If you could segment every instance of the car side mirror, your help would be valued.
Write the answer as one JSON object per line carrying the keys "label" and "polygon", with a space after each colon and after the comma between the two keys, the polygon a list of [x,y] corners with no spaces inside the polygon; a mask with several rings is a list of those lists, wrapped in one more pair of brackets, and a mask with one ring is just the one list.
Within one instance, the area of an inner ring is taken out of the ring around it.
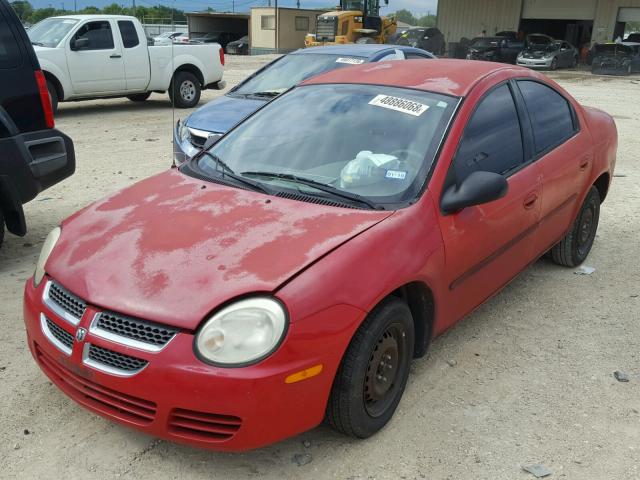
{"label": "car side mirror", "polygon": [[73,39],[71,42],[71,50],[75,51],[85,49],[89,47],[90,42],[88,38],[84,37],[80,37],[80,38]]}
{"label": "car side mirror", "polygon": [[472,173],[466,178],[462,182],[459,186],[453,185],[446,190],[443,195],[441,201],[441,209],[445,214],[449,214],[457,212],[467,207],[483,204],[496,200],[505,196],[508,190],[508,183],[505,177],[499,174],[483,171],[477,171]]}

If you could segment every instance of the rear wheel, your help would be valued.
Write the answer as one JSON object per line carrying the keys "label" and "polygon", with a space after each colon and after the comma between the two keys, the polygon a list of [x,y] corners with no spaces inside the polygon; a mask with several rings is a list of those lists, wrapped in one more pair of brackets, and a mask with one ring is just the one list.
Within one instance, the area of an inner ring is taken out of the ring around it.
{"label": "rear wheel", "polygon": [[169,90],[169,94],[170,98],[176,107],[181,108],[191,108],[198,104],[200,99],[201,91],[200,83],[194,74],[184,71],[182,71],[175,74]]}
{"label": "rear wheel", "polygon": [[410,310],[406,304],[398,299],[389,299],[382,303],[372,311],[353,337],[335,377],[326,413],[326,419],[333,428],[345,434],[359,438],[369,437],[384,427],[393,415],[405,389],[414,348],[414,325]]}
{"label": "rear wheel", "polygon": [[598,190],[592,186],[569,233],[556,245],[551,250],[551,258],[557,264],[570,267],[574,267],[584,262],[588,255],[594,242],[598,226],[600,209],[600,196]]}
{"label": "rear wheel", "polygon": [[150,97],[151,93],[152,92],[144,92],[146,93],[142,93],[128,96],[127,98],[132,101],[135,102],[141,102],[145,101]]}
{"label": "rear wheel", "polygon": [[52,110],[54,114],[57,112],[58,102],[58,96],[57,91],[55,87],[51,81],[47,80],[47,88],[49,93],[51,104]]}

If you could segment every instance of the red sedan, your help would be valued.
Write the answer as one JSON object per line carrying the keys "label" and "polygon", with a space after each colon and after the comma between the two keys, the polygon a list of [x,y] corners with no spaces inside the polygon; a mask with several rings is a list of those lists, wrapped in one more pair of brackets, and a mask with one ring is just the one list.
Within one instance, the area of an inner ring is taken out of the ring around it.
{"label": "red sedan", "polygon": [[403,394],[412,358],[424,356],[431,340],[480,305],[547,251],[557,264],[573,267],[584,261],[593,245],[602,201],[606,198],[616,158],[617,132],[610,115],[581,106],[552,80],[526,69],[492,63],[437,60],[370,64],[334,71],[305,82],[268,104],[178,169],[159,174],[85,208],[62,223],[47,238],[33,278],[26,284],[24,310],[29,346],[39,366],[58,387],[78,403],[107,418],[169,440],[217,450],[243,450],[259,447],[311,429],[326,419],[337,430],[362,439],[376,433],[390,420]]}

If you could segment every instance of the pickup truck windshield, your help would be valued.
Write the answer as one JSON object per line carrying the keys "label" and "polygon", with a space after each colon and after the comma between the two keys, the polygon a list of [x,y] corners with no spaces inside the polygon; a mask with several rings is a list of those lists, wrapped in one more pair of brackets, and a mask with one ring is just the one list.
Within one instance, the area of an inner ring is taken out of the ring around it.
{"label": "pickup truck windshield", "polygon": [[48,18],[36,24],[27,31],[29,37],[33,45],[55,48],[74,26],[79,21],[75,19],[63,18]]}
{"label": "pickup truck windshield", "polygon": [[402,88],[368,85],[333,84],[301,86],[280,97],[232,130],[210,149],[210,155],[204,154],[194,161],[200,174],[219,179],[227,172],[258,182],[270,189],[294,189],[309,195],[332,196],[328,189],[334,189],[333,198],[348,196],[365,199],[376,206],[403,203],[416,197],[421,190],[457,104],[458,98]]}
{"label": "pickup truck windshield", "polygon": [[250,79],[231,92],[231,94],[248,95],[259,93],[270,93],[277,94],[281,93],[305,79],[327,71],[355,64],[364,63],[366,58],[344,55],[312,54],[292,54],[284,57]]}

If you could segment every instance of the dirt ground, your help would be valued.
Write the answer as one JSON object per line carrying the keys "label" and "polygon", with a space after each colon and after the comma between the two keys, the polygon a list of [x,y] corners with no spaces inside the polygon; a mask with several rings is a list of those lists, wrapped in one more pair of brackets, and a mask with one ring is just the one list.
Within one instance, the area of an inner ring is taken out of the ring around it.
{"label": "dirt ground", "polygon": [[[121,99],[62,104],[56,124],[74,139],[78,163],[76,175],[42,194],[25,208],[30,231],[24,239],[8,235],[0,252],[0,478],[85,478],[224,479],[257,477],[268,479],[314,478],[357,479],[533,479],[521,466],[540,462],[553,472],[552,479],[640,479],[640,155],[640,79],[594,77],[587,73],[556,73],[554,77],[583,103],[604,109],[616,118],[621,140],[615,179],[602,209],[597,240],[586,265],[597,268],[592,275],[578,275],[541,259],[483,307],[434,342],[428,357],[414,362],[407,390],[393,420],[382,432],[364,442],[345,438],[324,426],[267,448],[244,454],[223,454],[198,450],[157,440],[111,423],[77,406],[44,378],[26,348],[21,304],[23,283],[32,271],[44,236],[63,218],[102,196],[170,167],[172,114],[166,96],[154,94],[144,105]],[[225,77],[231,86],[270,58],[229,58]],[[631,381],[621,384],[612,376],[615,369],[629,373]],[[310,455],[311,462],[298,466],[295,455]],[[223,93],[209,90],[203,94],[203,103]]]}

